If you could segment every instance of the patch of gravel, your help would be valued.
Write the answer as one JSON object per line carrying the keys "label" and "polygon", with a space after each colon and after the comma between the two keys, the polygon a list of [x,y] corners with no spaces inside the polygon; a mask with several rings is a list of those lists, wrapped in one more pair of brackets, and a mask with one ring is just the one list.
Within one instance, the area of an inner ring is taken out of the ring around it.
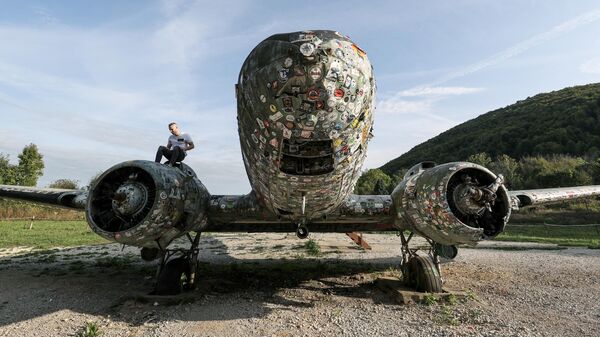
{"label": "patch of gravel", "polygon": [[75,336],[89,322],[95,322],[103,336],[519,336],[600,336],[600,250],[576,249],[549,250],[543,247],[503,244],[482,247],[491,249],[461,248],[457,259],[443,266],[444,287],[471,293],[471,299],[453,304],[448,303],[399,305],[373,284],[376,277],[398,275],[400,239],[392,235],[364,234],[373,251],[360,250],[344,234],[313,234],[312,238],[320,244],[322,256],[310,257],[302,242],[292,235],[274,234],[220,234],[202,237],[202,274],[198,289],[178,296],[162,297],[146,295],[151,291],[156,263],[141,262],[138,250],[113,244],[37,251],[26,248],[0,249],[0,336]]}

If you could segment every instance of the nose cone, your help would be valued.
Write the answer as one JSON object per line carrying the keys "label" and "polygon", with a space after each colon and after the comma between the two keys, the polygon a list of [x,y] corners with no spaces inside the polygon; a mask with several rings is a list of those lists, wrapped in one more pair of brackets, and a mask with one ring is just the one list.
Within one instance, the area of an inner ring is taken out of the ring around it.
{"label": "nose cone", "polygon": [[122,216],[132,216],[141,211],[148,201],[148,193],[147,189],[143,184],[136,182],[130,182],[128,181],[119,187],[115,193],[112,202],[112,209]]}
{"label": "nose cone", "polygon": [[237,88],[238,104],[238,114],[241,136],[252,141],[251,147],[258,147],[260,154],[277,156],[281,141],[286,139],[311,140],[331,139],[336,161],[342,161],[368,140],[372,122],[371,108],[375,89],[372,67],[365,52],[349,39],[334,31],[306,31],[271,36],[259,44],[246,59],[241,71]]}

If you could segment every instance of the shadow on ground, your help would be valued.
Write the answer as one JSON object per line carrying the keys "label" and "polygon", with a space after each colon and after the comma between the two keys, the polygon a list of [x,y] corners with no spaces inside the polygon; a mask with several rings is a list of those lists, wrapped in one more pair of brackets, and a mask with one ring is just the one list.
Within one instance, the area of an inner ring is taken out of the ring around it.
{"label": "shadow on ground", "polygon": [[[127,251],[120,255],[109,254],[102,246],[96,246],[91,253],[88,249],[76,248],[28,253],[15,256],[0,258],[0,326],[27,320],[63,310],[106,317],[135,326],[173,318],[172,312],[180,309],[182,305],[191,303],[207,310],[194,310],[194,314],[179,316],[189,320],[228,320],[253,317],[260,318],[272,311],[274,307],[310,307],[332,295],[371,299],[375,302],[391,302],[374,287],[373,280],[379,275],[393,273],[399,258],[390,258],[363,260],[314,259],[301,258],[281,259],[236,259],[228,255],[226,245],[217,238],[205,238],[210,248],[203,250],[201,257],[210,254],[218,255],[217,263],[201,263],[198,289],[180,295],[163,297],[147,295],[153,288],[156,263],[145,263],[133,252]],[[242,310],[228,310],[234,304]],[[243,310],[244,306],[252,307],[253,310]]]}

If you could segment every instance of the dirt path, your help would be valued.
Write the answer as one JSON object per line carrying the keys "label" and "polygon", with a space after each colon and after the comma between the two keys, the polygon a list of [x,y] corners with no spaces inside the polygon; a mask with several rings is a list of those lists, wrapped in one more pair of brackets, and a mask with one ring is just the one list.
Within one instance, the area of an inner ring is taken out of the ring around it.
{"label": "dirt path", "polygon": [[152,288],[155,264],[140,261],[137,250],[113,245],[73,248],[39,252],[22,249],[0,250],[0,336],[74,336],[92,321],[105,336],[429,336],[544,336],[551,335],[574,336],[600,336],[600,250],[575,249],[559,250],[522,250],[462,249],[454,262],[443,265],[447,287],[472,293],[474,297],[464,303],[402,306],[395,303],[372,283],[378,276],[397,274],[397,262],[400,255],[398,238],[390,235],[364,235],[374,251],[362,251],[352,244],[346,236],[337,234],[313,235],[324,254],[318,258],[309,257],[301,241],[291,235],[271,234],[229,234],[204,237],[202,247],[202,276],[198,290],[174,297],[155,297],[146,295]]}

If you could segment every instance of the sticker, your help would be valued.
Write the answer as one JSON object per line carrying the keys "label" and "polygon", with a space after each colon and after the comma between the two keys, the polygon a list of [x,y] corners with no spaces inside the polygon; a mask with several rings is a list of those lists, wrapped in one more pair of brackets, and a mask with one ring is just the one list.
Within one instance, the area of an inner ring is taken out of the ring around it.
{"label": "sticker", "polygon": [[272,146],[276,148],[278,147],[278,140],[275,138],[274,138],[270,140],[269,143]]}
{"label": "sticker", "polygon": [[290,97],[283,97],[282,100],[283,106],[286,107],[292,107],[293,103],[292,98]]}
{"label": "sticker", "polygon": [[286,115],[285,119],[290,122],[294,122],[295,120],[295,116],[293,115]]}
{"label": "sticker", "polygon": [[295,126],[296,125],[292,122],[289,121],[284,124],[286,128],[291,129],[293,129]]}
{"label": "sticker", "polygon": [[300,47],[300,51],[303,55],[307,57],[312,55],[315,51],[315,46],[311,43],[303,43]]}
{"label": "sticker", "polygon": [[284,67],[287,68],[291,67],[293,63],[293,59],[289,57],[287,57],[284,61]]}
{"label": "sticker", "polygon": [[271,111],[272,113],[273,111],[273,113],[277,111],[277,107],[273,104],[272,103],[269,107]]}
{"label": "sticker", "polygon": [[307,92],[307,96],[308,100],[315,101],[319,99],[320,97],[320,93],[318,89],[314,88],[310,88]]}
{"label": "sticker", "polygon": [[266,102],[266,98],[265,95],[261,95],[260,98],[261,102],[265,103]]}
{"label": "sticker", "polygon": [[291,138],[292,135],[292,131],[289,129],[288,128],[284,128],[283,130],[283,134],[284,138],[288,139]]}
{"label": "sticker", "polygon": [[342,89],[335,89],[334,94],[334,96],[338,98],[342,98],[344,95],[344,90]]}
{"label": "sticker", "polygon": [[257,117],[256,120],[258,125],[261,130],[265,128],[265,126],[263,122],[260,118]]}
{"label": "sticker", "polygon": [[281,69],[278,74],[280,79],[282,83],[285,83],[287,81],[289,73],[289,69]]}
{"label": "sticker", "polygon": [[319,80],[322,76],[322,71],[320,67],[321,66],[314,66],[310,68],[309,72],[309,76],[315,81]]}
{"label": "sticker", "polygon": [[280,119],[283,115],[282,113],[278,111],[279,112],[277,112],[269,117],[270,120],[274,122]]}
{"label": "sticker", "polygon": [[312,131],[310,131],[304,130],[306,131],[302,131],[300,135],[303,138],[310,138],[310,137],[312,133]]}

